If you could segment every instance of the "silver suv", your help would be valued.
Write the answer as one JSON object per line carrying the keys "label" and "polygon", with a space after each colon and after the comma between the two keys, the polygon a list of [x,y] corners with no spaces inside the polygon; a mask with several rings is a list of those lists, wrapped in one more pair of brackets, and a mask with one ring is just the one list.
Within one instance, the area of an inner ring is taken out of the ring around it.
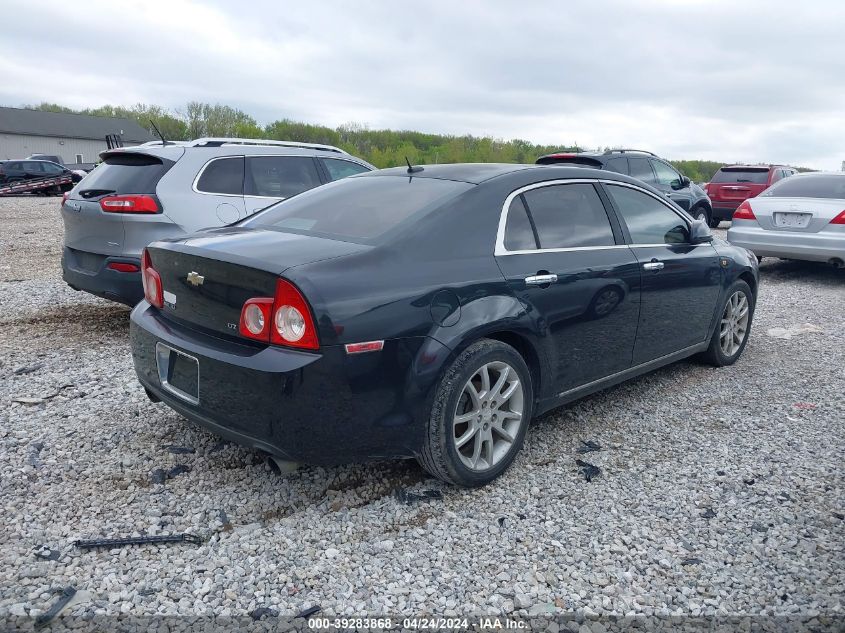
{"label": "silver suv", "polygon": [[206,228],[233,223],[273,203],[328,182],[375,169],[372,165],[333,146],[292,142],[221,138],[204,138],[188,142],[151,142],[140,146],[108,150],[101,153],[102,163],[81,181],[63,200],[64,245],[62,259],[63,278],[72,288],[131,305],[136,304],[143,296],[140,268],[142,249],[154,240],[178,237]]}

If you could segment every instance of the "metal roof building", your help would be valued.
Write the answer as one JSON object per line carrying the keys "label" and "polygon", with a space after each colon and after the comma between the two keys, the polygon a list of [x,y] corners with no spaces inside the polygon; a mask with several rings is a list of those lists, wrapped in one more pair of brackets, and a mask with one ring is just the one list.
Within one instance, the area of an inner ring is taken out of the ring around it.
{"label": "metal roof building", "polygon": [[106,135],[117,134],[122,137],[124,145],[135,145],[155,139],[152,135],[135,121],[130,119],[4,107],[0,107],[0,159],[26,158],[32,154],[59,155],[66,164],[93,163],[98,160],[98,153],[107,149]]}

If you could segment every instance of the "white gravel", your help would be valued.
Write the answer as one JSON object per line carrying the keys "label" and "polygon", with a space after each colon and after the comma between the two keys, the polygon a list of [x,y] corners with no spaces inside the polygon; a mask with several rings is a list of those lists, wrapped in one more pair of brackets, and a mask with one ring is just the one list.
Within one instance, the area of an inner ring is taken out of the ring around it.
{"label": "white gravel", "polygon": [[[185,421],[165,406],[150,404],[135,379],[128,347],[128,309],[70,290],[61,280],[59,264],[61,229],[57,199],[0,199],[0,499],[4,524],[0,534],[0,616],[41,614],[69,584],[83,593],[69,611],[76,614],[244,615],[264,606],[289,615],[315,604],[331,615],[430,614],[755,614],[842,615],[845,592],[845,485],[842,467],[845,454],[845,272],[807,264],[766,260],[761,267],[762,290],[749,346],[736,366],[717,370],[686,361],[576,403],[535,423],[519,461],[496,483],[480,490],[443,489],[443,499],[401,503],[392,495],[396,488],[440,488],[413,461],[328,468],[306,467],[284,479],[275,475],[258,453],[225,443]],[[74,539],[185,532],[209,537],[203,545],[178,544],[83,551],[72,546]],[[153,471],[183,464],[191,469],[161,483],[152,483]],[[588,483],[576,465],[576,457],[601,467],[601,474]],[[575,451],[587,439],[600,443],[602,450],[581,455]],[[36,557],[42,546],[58,554],[55,561]],[[171,445],[195,452],[172,452]]]}

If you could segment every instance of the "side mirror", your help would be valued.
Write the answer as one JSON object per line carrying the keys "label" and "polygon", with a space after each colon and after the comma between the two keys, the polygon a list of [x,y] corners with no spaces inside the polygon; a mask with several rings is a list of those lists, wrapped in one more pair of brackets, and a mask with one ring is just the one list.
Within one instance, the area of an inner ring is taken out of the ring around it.
{"label": "side mirror", "polygon": [[706,221],[694,219],[691,225],[690,232],[690,244],[702,244],[711,242],[713,239],[713,235]]}

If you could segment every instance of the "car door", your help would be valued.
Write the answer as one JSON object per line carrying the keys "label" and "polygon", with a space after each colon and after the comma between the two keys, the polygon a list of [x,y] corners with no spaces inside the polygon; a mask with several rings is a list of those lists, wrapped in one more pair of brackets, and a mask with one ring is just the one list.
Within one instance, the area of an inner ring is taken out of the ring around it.
{"label": "car door", "polygon": [[722,274],[718,253],[710,243],[690,244],[690,219],[655,194],[630,185],[604,183],[604,187],[622,221],[623,229],[642,270],[641,306],[636,344],[634,350],[634,364],[640,364],[691,347],[704,341],[710,333],[720,292]]}
{"label": "car door", "polygon": [[23,168],[24,178],[28,180],[43,178],[48,175],[42,170],[42,164],[37,161],[23,161]]}
{"label": "car door", "polygon": [[244,202],[247,215],[251,215],[273,203],[323,184],[314,158],[310,156],[287,155],[283,156],[268,156],[250,156],[246,158],[246,168],[244,186]]}
{"label": "car door", "polygon": [[630,248],[625,245],[619,225],[608,214],[593,181],[553,181],[534,184],[511,193],[507,200],[503,233],[497,241],[496,258],[512,292],[521,300],[540,333],[544,356],[551,360],[554,392],[546,391],[545,396],[557,395],[592,381],[626,369],[631,365],[639,313],[640,273],[638,262]]}
{"label": "car door", "polygon": [[205,163],[196,177],[193,187],[194,191],[206,197],[208,204],[202,204],[197,213],[179,213],[180,223],[188,232],[208,227],[229,224],[245,217],[244,196],[244,156],[216,157]]}
{"label": "car door", "polygon": [[650,159],[649,161],[655,174],[655,187],[661,191],[665,196],[677,204],[686,211],[690,210],[692,196],[688,182],[684,186],[684,180],[681,175],[672,167],[663,161],[654,159]]}

